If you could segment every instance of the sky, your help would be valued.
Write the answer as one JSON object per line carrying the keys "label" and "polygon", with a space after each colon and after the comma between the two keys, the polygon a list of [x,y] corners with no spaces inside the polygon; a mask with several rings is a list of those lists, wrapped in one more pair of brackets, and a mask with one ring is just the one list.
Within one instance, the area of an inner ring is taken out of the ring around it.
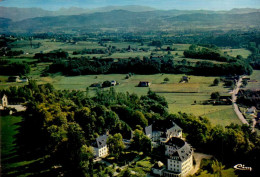
{"label": "sky", "polygon": [[153,7],[157,9],[163,9],[167,10],[169,9],[192,10],[198,10],[202,9],[211,10],[229,10],[233,8],[260,8],[260,0],[0,0],[0,6],[13,7],[38,7],[49,10],[56,10],[62,8],[74,7],[91,8],[95,8],[107,6],[116,6],[133,5],[137,5],[148,6]]}

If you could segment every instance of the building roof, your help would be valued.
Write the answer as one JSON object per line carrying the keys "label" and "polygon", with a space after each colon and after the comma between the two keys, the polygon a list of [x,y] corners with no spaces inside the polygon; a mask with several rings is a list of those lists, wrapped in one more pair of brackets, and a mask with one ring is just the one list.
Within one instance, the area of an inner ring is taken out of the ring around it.
{"label": "building roof", "polygon": [[107,144],[107,140],[108,136],[106,135],[103,135],[99,136],[97,139],[96,137],[96,142],[93,143],[93,146],[99,148],[100,148],[106,145]]}
{"label": "building roof", "polygon": [[150,126],[145,127],[145,133],[148,137],[148,135],[152,135],[152,125],[148,125]]}
{"label": "building roof", "polygon": [[0,94],[0,98],[1,100],[4,96],[8,97],[4,94]]}
{"label": "building roof", "polygon": [[172,121],[172,123],[168,123],[167,125],[162,125],[164,126],[157,124],[153,124],[152,129],[154,131],[160,131],[167,132],[167,130],[181,131],[182,130],[176,123]]}
{"label": "building roof", "polygon": [[186,161],[193,153],[193,150],[191,146],[186,142],[179,138],[176,138],[174,137],[170,139],[166,144],[166,145],[171,146],[173,147],[173,151],[176,151],[168,157],[171,157],[169,158],[178,157],[178,160],[184,162],[182,161]]}
{"label": "building roof", "polygon": [[254,106],[252,107],[247,109],[247,112],[254,112],[256,109]]}

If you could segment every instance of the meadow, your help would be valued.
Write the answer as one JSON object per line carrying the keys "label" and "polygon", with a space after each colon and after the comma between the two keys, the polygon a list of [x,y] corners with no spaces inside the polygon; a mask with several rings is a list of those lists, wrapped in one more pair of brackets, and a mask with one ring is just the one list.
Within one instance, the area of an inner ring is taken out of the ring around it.
{"label": "meadow", "polygon": [[254,70],[252,74],[253,75],[248,76],[250,77],[250,82],[249,80],[247,87],[246,85],[246,89],[254,89],[252,90],[256,89],[260,89],[260,70]]}
{"label": "meadow", "polygon": [[249,50],[242,48],[238,49],[224,49],[221,51],[226,52],[227,52],[228,55],[235,57],[238,55],[240,55],[244,58],[247,58],[251,53]]}
{"label": "meadow", "polygon": [[[175,113],[182,112],[191,113],[197,116],[205,116],[209,118],[213,125],[220,124],[224,126],[232,122],[240,124],[231,106],[227,105],[220,106],[206,105],[200,104],[204,101],[210,99],[210,93],[219,91],[221,95],[228,95],[229,89],[224,87],[222,82],[217,86],[212,86],[213,80],[218,77],[190,76],[189,83],[178,83],[184,75],[182,74],[166,74],[144,75],[135,75],[125,80],[125,74],[91,75],[67,77],[58,73],[45,77],[41,76],[42,72],[52,63],[38,63],[31,65],[31,72],[27,77],[37,80],[39,84],[52,83],[56,89],[80,90],[85,91],[87,87],[94,83],[101,83],[107,80],[115,80],[121,84],[114,87],[117,92],[124,92],[135,93],[138,95],[145,95],[149,89],[165,97],[169,105],[169,113]],[[44,40],[33,40],[33,44],[40,44],[39,48],[31,47],[29,41],[21,40],[12,43],[12,50],[23,50],[26,54],[19,56],[17,56],[22,58],[8,58],[9,61],[15,62],[19,61],[34,62],[35,60],[31,58],[34,54],[42,51],[44,53],[60,49],[67,51],[71,57],[80,57],[82,56],[110,58],[112,57],[116,58],[143,57],[149,57],[153,53],[160,55],[166,55],[168,51],[153,51],[156,47],[145,44],[130,42],[105,42],[105,46],[115,46],[120,49],[129,47],[134,48],[149,48],[148,52],[133,51],[122,53],[118,52],[114,53],[110,56],[106,54],[96,54],[72,55],[73,51],[79,51],[86,48],[91,49],[105,48],[97,43],[99,42],[87,41],[81,41],[74,44],[66,42],[57,42],[50,39]],[[175,50],[170,52],[174,56],[174,60],[176,64],[180,63],[184,59],[191,64],[198,61],[206,61],[208,60],[192,59],[183,58],[183,51],[189,49],[190,44],[174,44],[169,46]],[[229,49],[222,51],[227,51],[227,53],[234,56],[239,55],[245,57],[251,53],[245,49]],[[7,88],[10,86],[21,86],[25,83],[6,83],[8,76],[0,76],[0,88]],[[148,81],[152,83],[151,88],[137,86],[140,81]],[[251,77],[253,79],[259,78],[260,72],[255,71]],[[258,86],[259,82],[257,83],[249,83],[247,88],[254,88]],[[95,93],[96,88],[91,88],[89,93],[92,97]],[[161,49],[166,49],[169,45],[163,45]],[[219,64],[224,64],[224,62],[210,61]],[[169,78],[168,82],[164,83],[164,78]]]}
{"label": "meadow", "polygon": [[[240,124],[239,120],[236,116],[231,105],[206,105],[200,104],[204,101],[210,99],[210,93],[218,91],[222,95],[228,95],[229,89],[224,87],[222,82],[217,86],[211,86],[216,77],[193,76],[189,76],[190,78],[189,83],[179,83],[183,75],[181,74],[165,74],[143,75],[134,75],[128,79],[125,79],[125,74],[90,75],[82,76],[73,76],[67,77],[56,74],[56,75],[45,77],[39,77],[37,74],[33,76],[41,84],[49,83],[53,84],[56,89],[64,89],[85,91],[88,86],[89,88],[89,94],[93,97],[97,89],[89,86],[94,83],[101,83],[107,80],[111,81],[115,80],[120,84],[113,87],[118,92],[124,92],[135,93],[140,96],[145,95],[148,91],[150,89],[160,95],[165,97],[169,105],[169,112],[172,113],[184,112],[193,114],[197,116],[206,116],[215,125],[219,124],[225,126],[232,122],[235,123]],[[136,87],[140,81],[148,81],[152,83],[150,87]],[[169,78],[168,82],[164,84],[164,78]]]}

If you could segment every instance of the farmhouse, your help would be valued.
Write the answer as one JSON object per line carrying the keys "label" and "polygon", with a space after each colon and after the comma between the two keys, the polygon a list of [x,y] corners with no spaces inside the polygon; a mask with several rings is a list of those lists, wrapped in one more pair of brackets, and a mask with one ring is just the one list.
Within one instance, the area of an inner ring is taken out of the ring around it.
{"label": "farmhouse", "polygon": [[24,83],[28,82],[28,79],[26,78],[21,78],[21,80],[20,78],[18,82],[23,82]]}
{"label": "farmhouse", "polygon": [[96,157],[104,157],[108,155],[108,151],[107,142],[108,135],[106,134],[104,135],[102,135],[97,138],[96,139],[96,140],[92,145],[94,149],[94,153]]}
{"label": "farmhouse", "polygon": [[0,94],[0,100],[1,98],[0,103],[0,110],[2,110],[6,107],[8,106],[8,100],[6,95],[1,96]]}
{"label": "farmhouse", "polygon": [[246,113],[249,114],[254,114],[256,111],[256,107],[253,106],[253,107],[247,109]]}
{"label": "farmhouse", "polygon": [[118,83],[114,80],[111,81],[111,86],[114,86]]}
{"label": "farmhouse", "polygon": [[20,77],[18,76],[10,76],[9,78],[8,76],[8,81],[11,82],[19,82],[20,81]]}
{"label": "farmhouse", "polygon": [[140,87],[148,87],[152,84],[150,82],[146,81],[140,81],[138,85]]}
{"label": "farmhouse", "polygon": [[182,76],[182,79],[180,81],[181,83],[185,83],[189,82],[189,79],[191,79],[187,76]]}

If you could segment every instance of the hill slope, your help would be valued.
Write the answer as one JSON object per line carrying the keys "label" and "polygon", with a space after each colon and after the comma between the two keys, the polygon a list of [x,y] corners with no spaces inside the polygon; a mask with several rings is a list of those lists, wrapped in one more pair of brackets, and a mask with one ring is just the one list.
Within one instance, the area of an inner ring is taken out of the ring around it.
{"label": "hill slope", "polygon": [[201,29],[205,28],[212,29],[241,29],[250,27],[259,28],[260,24],[259,18],[260,12],[244,14],[214,14],[202,13],[178,15],[168,14],[164,11],[137,12],[133,12],[122,10],[117,10],[109,12],[102,12],[87,14],[67,16],[45,17],[32,18],[17,22],[12,22],[9,27],[9,31],[40,32],[51,32],[77,30],[83,30],[88,31],[90,30],[99,31],[103,28],[114,30],[128,31],[165,30],[173,30],[174,28],[189,29]]}

